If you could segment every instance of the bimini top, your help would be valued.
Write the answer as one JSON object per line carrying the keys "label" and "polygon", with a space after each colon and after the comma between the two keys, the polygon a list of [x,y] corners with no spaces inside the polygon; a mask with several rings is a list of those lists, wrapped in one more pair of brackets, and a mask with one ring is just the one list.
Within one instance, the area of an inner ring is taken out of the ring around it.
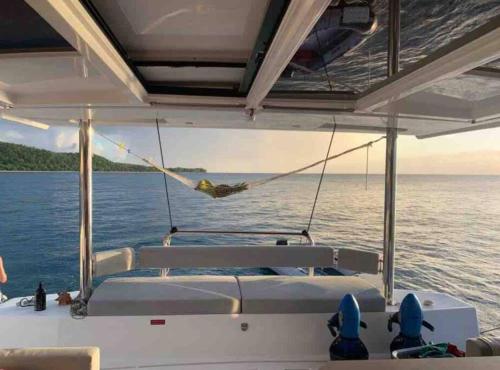
{"label": "bimini top", "polygon": [[163,127],[189,127],[321,131],[331,131],[335,120],[339,131],[375,133],[384,131],[398,116],[397,127],[401,134],[415,135],[420,138],[500,126],[500,6],[493,0],[481,1],[465,0],[451,10],[447,4],[425,4],[410,0],[403,5],[401,24],[401,71],[387,79],[387,13],[385,0],[208,0],[203,2],[192,0],[143,1],[139,0],[3,0],[0,18],[0,112],[3,119],[45,128],[55,125],[77,125],[79,120],[91,117],[95,125],[152,125],[158,120]]}

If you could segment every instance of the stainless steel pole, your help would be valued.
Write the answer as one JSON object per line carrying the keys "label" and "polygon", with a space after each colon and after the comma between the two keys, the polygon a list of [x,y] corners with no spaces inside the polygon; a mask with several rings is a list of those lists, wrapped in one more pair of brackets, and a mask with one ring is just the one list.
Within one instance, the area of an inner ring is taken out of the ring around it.
{"label": "stainless steel pole", "polygon": [[384,265],[383,269],[384,287],[384,294],[387,304],[391,305],[395,304],[394,295],[394,275],[395,253],[395,240],[396,218],[396,186],[397,178],[396,174],[397,130],[389,127],[387,131],[386,149],[385,184],[384,222],[384,254],[383,259]]}
{"label": "stainless steel pole", "polygon": [[[384,216],[384,252],[383,263],[384,295],[386,299],[386,303],[390,305],[395,305],[394,290],[395,249],[396,213],[397,154],[397,117],[393,116],[388,119],[386,146],[385,189]],[[400,27],[400,0],[389,0],[389,7],[388,54],[388,78],[399,71]]]}
{"label": "stainless steel pole", "polygon": [[92,290],[92,150],[91,123],[90,119],[80,120],[79,142],[80,164],[79,177],[80,175],[80,298],[86,302],[90,297]]}

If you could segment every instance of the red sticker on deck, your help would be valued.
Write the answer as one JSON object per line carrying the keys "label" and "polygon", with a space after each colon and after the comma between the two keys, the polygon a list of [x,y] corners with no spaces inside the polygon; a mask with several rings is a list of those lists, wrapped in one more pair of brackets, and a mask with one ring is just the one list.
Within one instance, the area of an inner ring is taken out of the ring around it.
{"label": "red sticker on deck", "polygon": [[150,325],[165,325],[165,320],[163,319],[152,319],[154,320],[150,320]]}

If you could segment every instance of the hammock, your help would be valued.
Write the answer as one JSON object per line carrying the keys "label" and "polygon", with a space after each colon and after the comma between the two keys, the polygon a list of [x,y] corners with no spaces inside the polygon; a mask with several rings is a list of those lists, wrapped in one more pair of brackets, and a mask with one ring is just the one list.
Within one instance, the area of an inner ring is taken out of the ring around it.
{"label": "hammock", "polygon": [[361,149],[370,147],[374,144],[386,138],[387,137],[383,136],[377,139],[344,151],[295,170],[289,172],[250,182],[244,182],[233,184],[215,184],[206,178],[196,182],[180,174],[172,171],[157,164],[151,160],[138,155],[134,153],[125,146],[104,135],[96,130],[93,130],[100,136],[121,149],[125,150],[130,154],[152,167],[178,181],[192,189],[203,193],[213,198],[222,198],[248,190],[268,183],[290,175],[296,174],[342,156]]}
{"label": "hammock", "polygon": [[218,185],[214,185],[210,180],[206,179],[201,180],[196,183],[192,180],[186,177],[172,171],[166,168],[159,166],[149,159],[141,158],[143,161],[156,169],[175,179],[188,187],[193,189],[204,193],[214,198],[220,198],[229,196],[249,189],[248,183],[239,183],[232,185],[222,184]]}

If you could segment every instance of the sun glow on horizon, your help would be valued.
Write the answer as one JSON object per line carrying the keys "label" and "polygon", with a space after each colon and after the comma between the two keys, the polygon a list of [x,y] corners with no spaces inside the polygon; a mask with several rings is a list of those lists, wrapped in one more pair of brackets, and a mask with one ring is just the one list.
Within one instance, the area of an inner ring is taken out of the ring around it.
{"label": "sun glow on horizon", "polygon": [[[233,130],[180,128],[162,130],[166,164],[171,167],[204,167],[210,172],[249,173],[277,173],[286,172],[325,158],[331,133],[288,131]],[[500,175],[500,128],[420,140],[406,135],[398,138],[398,172],[412,174],[467,174],[476,175],[483,174]],[[59,152],[73,152],[78,150],[78,128],[52,128],[46,131],[36,130],[7,122],[0,121],[0,141],[4,141],[32,146]],[[105,129],[105,133],[143,156],[159,160],[159,152],[155,130],[149,130],[142,128],[115,128]],[[326,173],[364,173],[366,161],[366,150],[360,150],[328,163]],[[335,136],[330,154],[337,153],[381,137],[375,134],[356,134],[339,132]],[[107,142],[95,137],[94,142],[95,153],[114,161],[138,163],[136,159]],[[384,173],[385,142],[373,144],[369,154],[370,173]],[[321,165],[305,172],[316,173],[321,172]]]}

